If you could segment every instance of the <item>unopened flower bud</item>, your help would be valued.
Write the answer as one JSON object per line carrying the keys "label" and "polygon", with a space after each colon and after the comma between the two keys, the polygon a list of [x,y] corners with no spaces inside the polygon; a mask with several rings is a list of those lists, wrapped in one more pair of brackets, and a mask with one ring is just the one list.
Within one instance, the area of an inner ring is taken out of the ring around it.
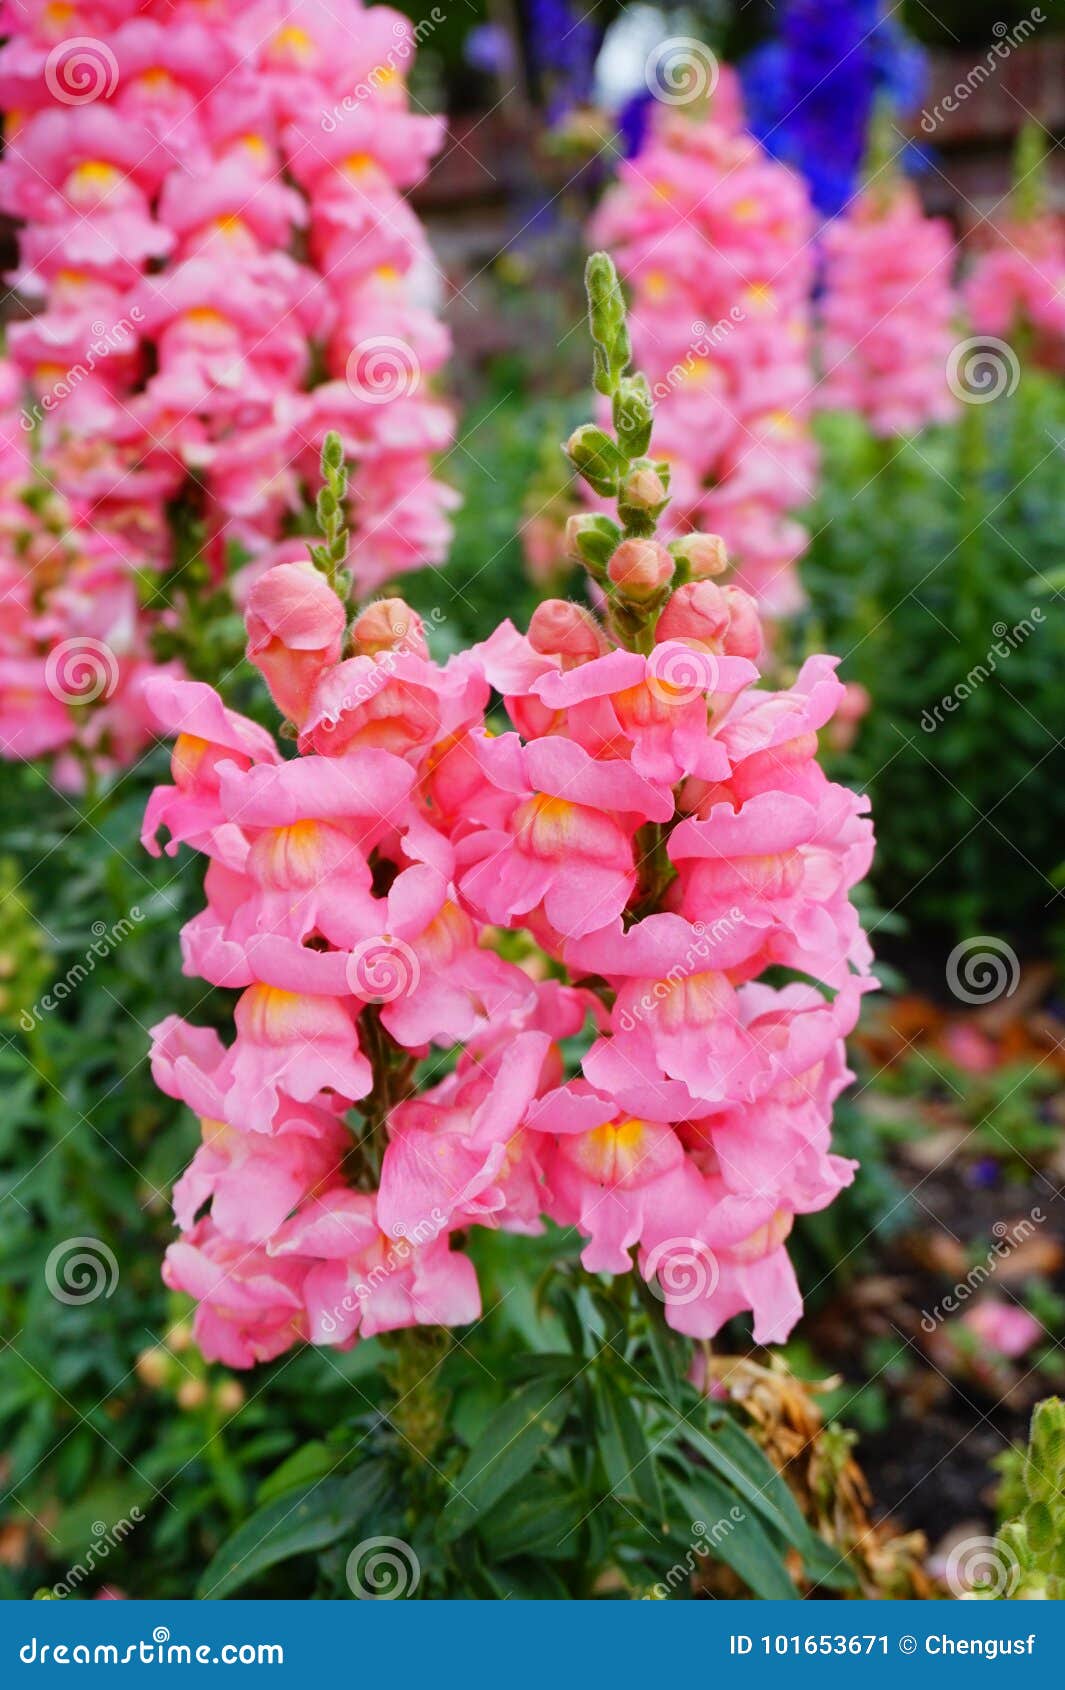
{"label": "unopened flower bud", "polygon": [[202,1379],[192,1378],[184,1379],[176,1392],[176,1399],[179,1406],[185,1410],[194,1410],[204,1406],[208,1398],[208,1389],[206,1384]]}
{"label": "unopened flower bud", "polygon": [[612,417],[620,445],[629,457],[638,457],[647,451],[651,439],[653,412],[653,402],[646,378],[640,373],[620,379],[613,400]]}
{"label": "unopened flower bud", "polygon": [[536,608],[529,625],[528,638],[534,650],[545,655],[556,655],[563,658],[563,668],[570,668],[604,654],[608,648],[604,633],[590,613],[582,607],[566,600],[552,599],[541,602]]}
{"label": "unopened flower bud", "polygon": [[139,1353],[135,1363],[135,1371],[139,1379],[151,1389],[157,1389],[166,1383],[170,1367],[170,1359],[162,1346],[156,1346]]}
{"label": "unopened flower bud", "polygon": [[193,1341],[193,1335],[190,1323],[186,1321],[178,1321],[168,1331],[165,1338],[166,1345],[174,1354],[181,1354],[189,1348]]}
{"label": "unopened flower bud", "polygon": [[618,499],[618,514],[628,532],[638,537],[650,537],[654,535],[657,521],[669,500],[669,472],[666,463],[657,464],[646,458],[634,463],[619,490]]}
{"label": "unopened flower bud", "polygon": [[762,640],[760,623],[754,601],[740,589],[720,586],[710,580],[684,583],[673,592],[659,617],[655,632],[656,642],[677,639],[716,653],[756,659],[761,650]]}
{"label": "unopened flower bud", "polygon": [[670,549],[678,564],[686,569],[690,580],[697,581],[715,577],[725,572],[729,565],[727,549],[724,541],[720,536],[706,533],[691,533],[671,543]]}
{"label": "unopened flower bud", "polygon": [[219,1383],[215,1390],[214,1397],[215,1404],[220,1411],[227,1414],[236,1413],[243,1405],[246,1399],[244,1389],[236,1379],[226,1379]]}
{"label": "unopened flower bud", "polygon": [[336,663],[340,657],[346,621],[344,608],[323,575],[308,561],[275,564],[256,581],[248,597],[246,619],[248,659],[263,673],[274,700],[289,719],[301,724],[307,713],[311,691],[324,669]]}
{"label": "unopened flower bud", "polygon": [[573,465],[595,491],[603,495],[611,495],[616,493],[619,474],[624,470],[627,461],[613,440],[601,428],[589,423],[581,426],[572,433],[565,445],[565,451]]}
{"label": "unopened flower bud", "polygon": [[856,738],[860,722],[870,708],[870,696],[866,688],[859,683],[845,683],[840,701],[833,718],[826,726],[826,738],[835,751],[847,751]]}
{"label": "unopened flower bud", "polygon": [[399,597],[378,600],[367,606],[354,622],[351,633],[353,650],[363,655],[376,656],[386,651],[401,649],[422,657],[428,657],[428,647],[421,618]]}
{"label": "unopened flower bud", "polygon": [[648,539],[629,539],[618,546],[609,561],[608,576],[624,597],[637,602],[650,600],[667,585],[674,572],[674,561],[667,549],[658,542]]}
{"label": "unopened flower bud", "polygon": [[668,491],[661,477],[653,467],[648,465],[634,469],[625,481],[621,496],[623,503],[635,509],[651,512],[658,511],[668,500]]}
{"label": "unopened flower bud", "polygon": [[674,591],[659,616],[655,632],[656,643],[668,640],[685,640],[718,652],[723,650],[729,623],[728,607],[721,589],[711,582],[686,583]]}
{"label": "unopened flower bud", "polygon": [[594,572],[603,572],[621,538],[621,531],[613,521],[604,515],[584,513],[569,516],[566,523],[564,538],[565,555],[572,560],[583,564]]}
{"label": "unopened flower bud", "polygon": [[764,634],[761,619],[756,602],[749,593],[736,586],[726,585],[723,589],[729,608],[729,627],[725,650],[732,655],[740,656],[756,661],[762,653],[764,642]]}

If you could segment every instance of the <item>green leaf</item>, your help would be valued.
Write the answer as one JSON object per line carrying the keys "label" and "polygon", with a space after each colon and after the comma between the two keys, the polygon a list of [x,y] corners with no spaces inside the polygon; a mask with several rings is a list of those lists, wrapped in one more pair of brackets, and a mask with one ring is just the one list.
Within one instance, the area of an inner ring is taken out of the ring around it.
{"label": "green leaf", "polygon": [[549,1559],[575,1559],[578,1552],[578,1530],[587,1512],[587,1506],[581,1497],[564,1493],[560,1488],[538,1486],[535,1495],[528,1497],[505,1497],[481,1523],[479,1535],[490,1561],[501,1562],[520,1556],[531,1556]]}
{"label": "green leaf", "polygon": [[666,1399],[673,1408],[679,1410],[680,1402],[681,1374],[676,1364],[676,1346],[662,1319],[662,1309],[640,1276],[638,1282],[638,1294],[648,1314],[648,1338],[651,1351]]}
{"label": "green leaf", "polygon": [[729,1418],[723,1417],[706,1432],[688,1423],[683,1428],[683,1438],[744,1497],[756,1512],[787,1541],[796,1541],[809,1535],[809,1529],[785,1484],[786,1498],[780,1498],[779,1488],[784,1482],[751,1439]]}
{"label": "green leaf", "polygon": [[312,1440],[294,1451],[262,1482],[257,1493],[257,1503],[261,1506],[295,1487],[323,1478],[334,1470],[337,1464],[338,1452],[321,1440]]}
{"label": "green leaf", "polygon": [[631,1402],[608,1375],[602,1375],[599,1382],[599,1393],[605,1424],[599,1447],[613,1492],[635,1495],[657,1524],[662,1521],[664,1510],[652,1454],[643,1429]]}
{"label": "green leaf", "polygon": [[729,1482],[780,1538],[798,1552],[810,1580],[845,1589],[855,1582],[849,1567],[839,1565],[840,1557],[813,1532],[781,1474],[751,1437],[731,1417],[724,1415],[705,1433],[689,1424],[684,1427],[683,1437]]}
{"label": "green leaf", "polygon": [[223,1599],[269,1568],[296,1555],[325,1548],[356,1527],[382,1500],[388,1487],[385,1465],[370,1461],[349,1475],[320,1480],[276,1497],[249,1517],[214,1557],[201,1578],[197,1593],[200,1599]]}
{"label": "green leaf", "polygon": [[559,1600],[572,1599],[573,1594],[555,1570],[545,1563],[526,1560],[506,1567],[494,1568],[482,1566],[481,1573],[496,1597],[501,1600]]}
{"label": "green leaf", "polygon": [[566,1411],[566,1387],[555,1375],[530,1381],[505,1404],[488,1424],[457,1479],[455,1498],[447,1505],[439,1526],[440,1540],[447,1542],[459,1536],[524,1477],[559,1434]]}
{"label": "green leaf", "polygon": [[[671,1476],[668,1484],[686,1512],[694,1535],[688,1553],[675,1564],[686,1571],[689,1557],[695,1567],[703,1556],[718,1559],[733,1569],[758,1597],[765,1599],[796,1599],[797,1593],[779,1549],[748,1506],[745,1499],[707,1470],[694,1470],[685,1481]],[[674,1581],[664,1579],[671,1587],[676,1588]]]}
{"label": "green leaf", "polygon": [[762,1449],[735,1421],[725,1417],[713,1434],[751,1482],[779,1511],[785,1523],[785,1537],[801,1555],[808,1578],[842,1588],[854,1585],[855,1577],[847,1566],[840,1567],[838,1551],[823,1541],[806,1521],[786,1480]]}

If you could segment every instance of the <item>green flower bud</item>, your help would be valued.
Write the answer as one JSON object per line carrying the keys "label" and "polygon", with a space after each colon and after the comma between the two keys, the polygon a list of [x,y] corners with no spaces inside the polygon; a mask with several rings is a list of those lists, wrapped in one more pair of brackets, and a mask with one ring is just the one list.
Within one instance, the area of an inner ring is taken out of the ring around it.
{"label": "green flower bud", "polygon": [[626,321],[625,302],[615,266],[607,253],[598,252],[591,255],[586,266],[585,278],[591,336],[595,344],[594,361],[594,379],[597,390],[605,395],[614,394],[620,377],[631,357],[631,346]]}
{"label": "green flower bud", "polygon": [[704,533],[691,533],[671,542],[669,548],[677,563],[689,580],[698,581],[715,577],[725,572],[729,565],[727,549],[721,536]]}
{"label": "green flower bud", "polygon": [[329,431],[324,438],[321,455],[321,471],[323,478],[328,479],[331,473],[344,468],[344,452],[343,445],[340,435],[335,431]]}
{"label": "green flower bud", "polygon": [[584,565],[595,575],[604,575],[609,560],[623,537],[618,525],[605,515],[586,513],[571,516],[565,525],[565,549],[567,557]]}
{"label": "green flower bud", "polygon": [[620,379],[613,397],[613,421],[620,445],[629,457],[640,457],[648,450],[652,431],[653,403],[648,383],[642,372]]}
{"label": "green flower bud", "polygon": [[600,428],[593,424],[585,424],[576,429],[565,444],[564,450],[576,469],[596,492],[606,496],[616,494],[619,476],[627,466],[627,460],[613,440]]}

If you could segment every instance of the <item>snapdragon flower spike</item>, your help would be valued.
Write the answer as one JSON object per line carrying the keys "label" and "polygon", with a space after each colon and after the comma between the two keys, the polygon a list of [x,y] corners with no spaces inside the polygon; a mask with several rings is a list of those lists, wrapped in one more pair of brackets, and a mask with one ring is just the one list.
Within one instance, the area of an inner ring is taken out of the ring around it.
{"label": "snapdragon flower spike", "polygon": [[824,231],[824,286],[820,307],[820,380],[817,396],[818,406],[858,411],[875,435],[886,437],[912,434],[933,423],[949,421],[958,408],[948,378],[957,302],[952,282],[953,242],[947,221],[925,216],[917,193],[895,164],[895,134],[885,108],[881,105],[872,124],[866,186]]}
{"label": "snapdragon flower spike", "polygon": [[1015,184],[1002,216],[988,231],[962,288],[965,307],[976,332],[1020,344],[1039,365],[1059,373],[1065,365],[1065,235],[1060,218],[1047,208],[1045,137],[1040,125],[1029,121],[1022,127],[1015,150],[1014,171]]}
{"label": "snapdragon flower spike", "polygon": [[[808,539],[796,513],[810,500],[817,458],[809,422],[813,381],[810,354],[809,300],[813,284],[813,214],[802,179],[769,155],[743,128],[742,100],[735,73],[723,65],[710,101],[678,106],[656,101],[648,132],[637,155],[623,163],[592,222],[592,239],[610,250],[632,294],[632,344],[654,400],[655,458],[668,464],[672,504],[663,517],[664,538],[679,537],[692,529],[710,529],[724,537],[735,560],[737,580],[769,615],[785,614],[802,602],[794,566]],[[612,496],[611,488],[594,487],[596,494]]]}
{"label": "snapdragon flower spike", "polygon": [[[21,228],[15,283],[33,312],[11,325],[0,373],[0,577],[7,609],[0,632],[0,757],[49,757],[55,781],[67,787],[131,762],[153,736],[140,682],[167,658],[199,652],[198,593],[227,585],[241,608],[255,595],[249,657],[271,675],[277,616],[295,614],[306,623],[289,645],[289,671],[270,683],[297,695],[281,706],[294,723],[315,662],[335,662],[331,631],[295,602],[299,581],[276,584],[270,605],[257,596],[257,577],[288,554],[287,535],[303,525],[324,434],[338,429],[353,467],[346,499],[323,489],[333,570],[348,522],[358,542],[352,566],[364,595],[407,571],[443,561],[455,493],[433,475],[433,457],[452,443],[453,416],[430,390],[449,348],[433,299],[433,264],[423,229],[405,197],[443,141],[444,120],[411,112],[403,79],[415,56],[415,28],[390,7],[351,0],[342,18],[317,0],[83,0],[57,10],[35,0],[12,13],[0,52],[0,104],[8,115],[0,171],[0,209]],[[48,522],[25,496],[31,446],[43,489],[61,489],[63,508]]]}
{"label": "snapdragon flower spike", "polygon": [[[153,1070],[161,1088],[201,1117],[203,1144],[174,1192],[181,1238],[167,1254],[166,1283],[197,1298],[196,1333],[206,1354],[243,1367],[301,1340],[341,1346],[411,1324],[465,1324],[479,1313],[476,1277],[462,1243],[477,1226],[534,1234],[547,1218],[578,1233],[589,1272],[644,1275],[677,1331],[708,1339],[733,1315],[751,1312],[757,1341],[782,1341],[802,1308],[785,1243],[796,1216],[826,1207],[855,1172],[831,1147],[832,1104],[849,1079],[844,1046],[870,982],[870,952],[848,894],[867,869],[873,839],[864,799],[829,781],[817,763],[817,737],[844,697],[830,657],[810,657],[790,689],[761,687],[759,611],[743,587],[718,580],[728,560],[719,537],[694,533],[667,550],[654,528],[669,478],[652,465],[647,385],[631,375],[624,305],[612,263],[599,254],[587,271],[598,384],[616,425],[568,443],[593,483],[613,482],[613,513],[577,519],[571,538],[595,585],[602,613],[552,600],[538,607],[527,634],[504,622],[482,645],[437,664],[416,614],[396,598],[365,604],[352,619],[333,592],[345,560],[328,532],[310,567],[282,561],[262,576],[248,610],[249,643],[297,737],[290,759],[201,685],[159,682],[149,691],[162,725],[176,735],[174,784],[152,797],[146,835],[163,828],[207,857],[206,906],[183,934],[187,970],[241,990],[229,1038],[169,1017],[155,1031]],[[484,715],[495,688],[513,728],[489,731]],[[433,1083],[433,1054],[459,1045],[452,1071]],[[580,1071],[568,1067],[561,1046],[584,1033]],[[414,1090],[415,1069],[429,1060],[426,1088]],[[796,977],[767,985],[769,967]],[[324,499],[323,528],[339,518]]]}

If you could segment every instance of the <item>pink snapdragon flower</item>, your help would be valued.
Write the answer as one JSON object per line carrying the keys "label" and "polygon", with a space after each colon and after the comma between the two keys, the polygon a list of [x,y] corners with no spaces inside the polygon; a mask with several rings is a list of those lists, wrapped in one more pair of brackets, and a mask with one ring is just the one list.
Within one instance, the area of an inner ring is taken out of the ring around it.
{"label": "pink snapdragon flower", "polygon": [[1065,232],[1060,215],[1047,212],[1028,218],[1007,220],[995,229],[987,245],[977,255],[963,287],[964,304],[976,332],[1003,339],[1012,344],[1019,334],[1029,333],[1033,339],[1032,354],[1040,364],[1059,373],[1065,368]]}
{"label": "pink snapdragon flower", "polygon": [[[177,739],[174,784],[152,798],[146,838],[160,825],[208,856],[207,907],[185,929],[187,967],[241,990],[230,1041],[170,1018],[155,1031],[156,1081],[200,1115],[204,1142],[174,1193],[184,1240],[168,1254],[167,1281],[198,1298],[197,1336],[207,1355],[245,1366],[301,1339],[340,1346],[411,1323],[466,1323],[480,1310],[473,1270],[454,1236],[477,1226],[536,1233],[546,1217],[579,1233],[589,1271],[645,1273],[677,1330],[702,1338],[750,1308],[759,1342],[783,1339],[802,1307],[785,1246],[795,1216],[824,1208],[853,1177],[854,1165],[831,1150],[831,1106],[850,1076],[842,1049],[869,981],[869,955],[847,894],[867,868],[872,834],[862,801],[827,780],[816,761],[816,736],[843,696],[829,659],[810,659],[791,690],[758,687],[759,618],[742,590],[703,582],[680,588],[657,614],[677,634],[641,655],[614,646],[605,626],[561,603],[540,607],[529,638],[507,624],[470,655],[438,666],[417,617],[395,598],[365,606],[345,633],[312,574],[286,561],[262,576],[249,593],[249,642],[269,654],[278,700],[304,717],[298,757],[281,762],[265,737],[197,684],[155,683],[149,696]],[[408,1074],[433,1046],[464,1046],[451,1076],[419,1094],[401,1086],[379,1103],[381,1039],[392,1075]],[[500,926],[545,949],[573,984],[536,979],[490,944]],[[345,1119],[384,1147],[371,1189],[351,1187],[342,1165]],[[502,692],[515,731],[488,735],[482,719],[491,684]],[[567,1076],[559,1041],[590,1032],[579,1074]],[[757,977],[776,964],[801,970],[810,983],[770,988]],[[683,690],[661,654],[688,665]]]}
{"label": "pink snapdragon flower", "polygon": [[948,363],[956,337],[952,325],[956,303],[951,281],[952,239],[944,221],[925,217],[913,187],[901,182],[886,190],[868,189],[824,231],[825,283],[821,311],[819,405],[858,411],[876,435],[910,435],[933,423],[949,421],[957,405],[948,383]]}
{"label": "pink snapdragon flower", "polygon": [[23,759],[51,757],[54,781],[74,791],[84,786],[87,764],[102,772],[128,765],[150,744],[157,728],[142,692],[148,678],[173,674],[175,666],[155,664],[137,589],[120,542],[90,521],[81,502],[52,492],[28,457],[27,413],[18,411],[19,384],[12,365],[0,363],[0,736],[0,757]]}
{"label": "pink snapdragon flower", "polygon": [[[354,468],[348,505],[358,589],[365,593],[446,555],[455,493],[432,474],[433,458],[452,444],[453,417],[430,391],[450,344],[424,280],[434,269],[422,227],[402,195],[420,179],[443,140],[443,120],[411,112],[404,82],[416,49],[413,26],[389,7],[350,4],[343,21],[317,0],[224,0],[163,6],[160,0],[99,0],[99,4],[18,7],[0,51],[0,94],[8,114],[0,177],[0,209],[23,223],[15,282],[37,313],[10,326],[11,375],[0,380],[0,430],[32,433],[38,476],[71,503],[45,595],[48,629],[25,609],[0,647],[0,756],[56,756],[56,776],[76,785],[88,760],[102,770],[132,762],[153,733],[134,681],[151,671],[153,640],[175,617],[142,605],[136,574],[169,570],[183,555],[171,512],[194,518],[215,586],[238,561],[263,566],[306,511],[325,430],[338,426]],[[102,642],[118,680],[106,700],[78,701],[74,716],[45,673],[51,650],[70,641]],[[122,621],[103,619],[87,593],[58,607],[51,591],[111,544],[110,572],[126,586]],[[294,642],[293,673],[278,680],[292,721],[309,698],[316,648],[323,664],[336,658],[328,635],[318,648]],[[271,664],[268,609],[250,655]],[[41,606],[41,570],[14,603]],[[0,499],[22,501],[25,487],[5,474]],[[24,566],[4,538],[4,578]]]}

